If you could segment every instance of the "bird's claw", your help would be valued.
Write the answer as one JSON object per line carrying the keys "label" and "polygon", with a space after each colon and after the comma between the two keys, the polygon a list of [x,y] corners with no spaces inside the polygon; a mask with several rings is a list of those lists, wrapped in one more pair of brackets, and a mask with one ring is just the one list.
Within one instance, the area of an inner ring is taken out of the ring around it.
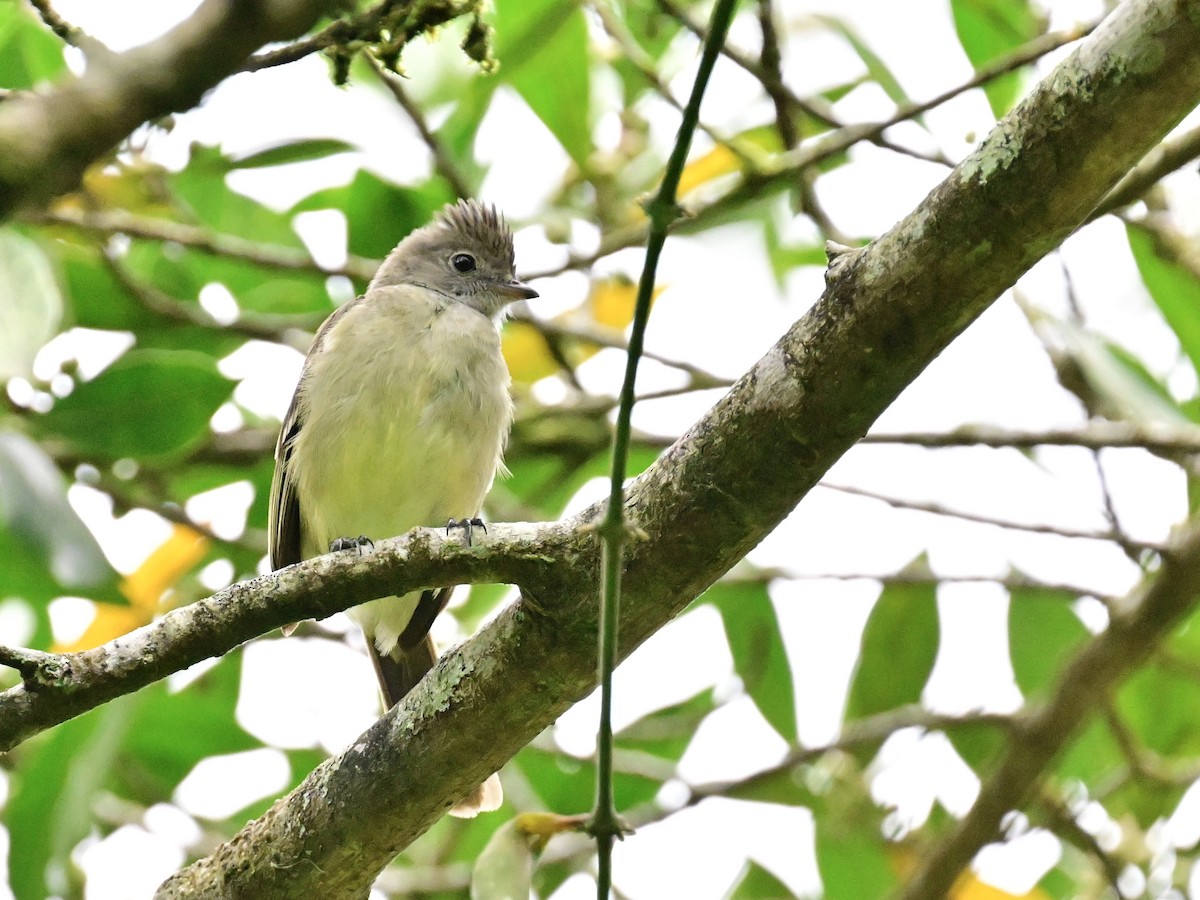
{"label": "bird's claw", "polygon": [[356,538],[350,537],[339,537],[331,542],[329,548],[329,552],[339,552],[347,550],[357,550],[361,556],[364,548],[374,550],[374,544],[372,540],[364,535],[361,535]]}
{"label": "bird's claw", "polygon": [[460,528],[465,530],[467,546],[469,547],[473,545],[473,531],[475,527],[481,527],[486,535],[487,531],[486,525],[480,517],[471,517],[460,520],[449,519],[446,526],[446,534],[449,535],[451,529],[456,528]]}

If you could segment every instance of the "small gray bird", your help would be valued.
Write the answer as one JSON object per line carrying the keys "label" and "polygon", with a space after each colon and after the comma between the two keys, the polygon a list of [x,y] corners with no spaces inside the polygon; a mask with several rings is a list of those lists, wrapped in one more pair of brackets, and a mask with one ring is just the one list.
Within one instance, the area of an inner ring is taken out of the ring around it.
{"label": "small gray bird", "polygon": [[[511,422],[510,376],[500,350],[499,324],[509,303],[539,295],[515,278],[512,233],[495,209],[470,200],[443,209],[436,220],[406,237],[385,260],[363,295],[334,311],[317,331],[277,442],[269,524],[270,561],[275,569],[337,549],[358,546],[367,539],[352,536],[391,537],[417,526],[441,526],[454,519],[475,520],[501,462]],[[397,703],[433,666],[437,654],[428,629],[448,601],[452,587],[372,600],[348,611],[364,632],[387,707]],[[467,817],[499,807],[503,797],[495,774],[450,811]]]}

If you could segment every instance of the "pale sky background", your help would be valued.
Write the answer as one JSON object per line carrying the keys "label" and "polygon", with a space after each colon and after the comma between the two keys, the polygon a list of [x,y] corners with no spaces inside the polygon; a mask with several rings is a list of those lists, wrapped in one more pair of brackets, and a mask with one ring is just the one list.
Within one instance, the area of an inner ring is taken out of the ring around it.
{"label": "pale sky background", "polygon": [[[181,166],[190,141],[221,145],[227,153],[251,152],[290,138],[338,136],[361,142],[360,152],[319,163],[235,173],[231,185],[281,208],[327,184],[343,184],[361,164],[401,183],[420,181],[428,170],[425,148],[402,112],[377,90],[332,87],[324,61],[313,59],[227,80],[197,110],[178,116],[174,132],[141,131],[152,157]],[[1138,579],[1137,569],[1112,545],[1023,533],[911,512],[818,487],[786,523],[749,556],[751,562],[804,576],[891,573],[924,551],[937,574],[1000,575],[1012,566],[1034,576],[1120,594]],[[749,367],[821,293],[821,269],[797,269],[780,293],[755,231],[735,225],[668,242],[659,273],[664,292],[651,317],[647,348],[733,378]],[[1096,530],[1105,528],[1095,470],[1087,451],[1067,448],[1040,451],[1035,462],[1014,451],[869,446],[854,449],[829,472],[828,481],[1022,521]],[[799,892],[817,890],[811,818],[803,809],[709,800],[621,843],[614,858],[617,884],[630,898],[720,898],[751,855]],[[1050,363],[1008,294],[942,355],[879,420],[880,431],[943,430],[974,422],[1034,429],[1079,424],[1080,406],[1056,385]],[[275,746],[343,748],[379,715],[373,677],[355,629],[347,628],[351,648],[305,638],[252,645],[245,651],[245,683],[236,715],[246,728]],[[816,13],[836,15],[852,24],[918,101],[970,78],[945,0],[780,1],[791,39],[784,53],[786,81],[801,95],[854,78],[863,66],[847,45],[804,21]],[[281,752],[264,750],[203,764],[181,785],[174,802],[80,850],[92,900],[144,897],[183,860],[179,847],[195,833],[190,815],[220,818],[283,786],[288,767]],[[1195,387],[1172,336],[1148,304],[1118,222],[1105,220],[1069,240],[1060,255],[1040,263],[1019,285],[1030,301],[1057,314],[1065,313],[1064,260],[1091,324],[1110,333],[1188,396]],[[807,578],[778,582],[772,592],[794,669],[802,740],[815,745],[836,738],[844,690],[877,582]],[[998,586],[950,585],[939,591],[944,641],[925,699],[940,711],[1013,710],[1020,704],[1005,645],[1007,599]],[[714,684],[728,697],[737,690],[718,614],[703,608],[663,630],[618,670],[616,681],[617,727]],[[534,219],[568,160],[515,93],[501,90],[480,133],[480,152],[494,164],[481,193],[517,223]],[[908,212],[947,174],[943,168],[865,145],[852,150],[855,163],[820,179],[817,192],[835,222],[850,234],[880,234]],[[874,788],[879,801],[897,804],[899,822],[922,822],[935,798],[956,814],[968,809],[979,783],[942,738],[902,732],[885,745]],[[742,776],[778,761],[786,747],[744,696],[709,717],[681,763],[680,776],[690,784]],[[1102,454],[1121,523],[1135,539],[1160,541],[1185,513],[1182,475],[1174,467],[1133,450]],[[196,3],[59,0],[60,13],[119,50],[147,40],[190,12]],[[102,496],[78,486],[71,497],[120,571],[131,572],[166,533],[166,525],[147,511],[114,519]],[[990,130],[994,120],[982,92],[973,90],[925,115],[935,139],[908,125],[893,130],[898,139],[960,159]],[[258,413],[282,416],[299,372],[301,354],[276,350],[266,363],[262,349],[236,353],[222,368],[243,381],[237,400]],[[742,71],[720,61],[701,118],[728,133],[770,120],[771,110]],[[984,855],[980,867],[998,886],[1026,891],[1057,858],[1056,843],[1042,832]],[[717,392],[638,406],[634,426],[656,433],[679,434],[719,396]],[[404,52],[411,90],[419,99],[429,72],[462,64],[453,38],[419,41]],[[244,484],[214,492],[189,504],[189,512],[232,534],[239,531],[251,491]],[[309,214],[296,226],[321,262],[335,262],[346,252],[339,214]],[[597,704],[592,697],[563,716],[553,734],[570,753],[592,753]],[[587,284],[581,275],[541,280],[533,314],[549,316],[580,303]],[[536,271],[561,262],[564,254],[533,224],[517,232],[518,270]],[[46,350],[38,365],[52,371],[58,358],[83,351],[95,372],[123,348],[76,335]],[[579,368],[582,384],[598,393],[616,394],[624,356],[604,351]],[[879,88],[866,85],[835,107],[846,121],[884,118],[893,108]],[[1096,18],[1103,4],[1089,0],[1048,2],[1053,29]],[[669,148],[679,117],[664,102],[647,102],[659,144]],[[694,44],[683,41],[671,55],[682,67],[671,86],[686,97],[696,68]],[[625,251],[601,262],[596,271],[639,274],[641,251]],[[1167,180],[1189,205],[1192,230],[1200,226],[1195,178]],[[639,384],[644,392],[678,383],[671,372],[647,363]],[[592,881],[576,877],[553,895],[558,900],[594,897]],[[80,629],[80,604],[65,602],[56,609],[56,625]],[[748,49],[758,44],[752,18],[734,28],[731,41]],[[815,235],[806,221],[787,223],[782,206],[779,221],[794,238]],[[604,494],[600,482],[586,486],[571,506],[578,509]],[[577,222],[572,232],[579,249],[596,240],[595,228]],[[538,390],[547,402],[562,395],[562,387],[546,382]],[[282,667],[289,673],[287,694],[268,676]],[[206,574],[215,590],[231,576],[218,568]],[[597,134],[611,134],[611,114],[600,114]],[[600,85],[595,106],[604,110],[608,89]]]}

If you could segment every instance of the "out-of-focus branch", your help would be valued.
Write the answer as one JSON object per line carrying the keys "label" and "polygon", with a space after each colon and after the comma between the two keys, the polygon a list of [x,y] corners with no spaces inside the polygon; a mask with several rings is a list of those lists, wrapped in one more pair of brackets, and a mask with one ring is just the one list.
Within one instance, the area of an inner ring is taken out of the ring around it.
{"label": "out-of-focus branch", "polygon": [[371,278],[378,266],[378,261],[350,256],[342,267],[329,269],[321,268],[305,250],[257,243],[236,236],[216,233],[202,227],[115,210],[100,212],[81,212],[61,210],[28,212],[21,216],[21,220],[32,224],[63,226],[98,235],[121,235],[148,240],[176,243],[204,253],[241,259],[269,269],[308,272],[326,275],[341,275],[366,281]]}
{"label": "out-of-focus branch", "polygon": [[1028,797],[1053,759],[1072,739],[1089,716],[1100,710],[1113,689],[1152,653],[1155,648],[1200,601],[1200,519],[1194,519],[1178,531],[1163,554],[1163,564],[1157,576],[1143,583],[1123,602],[1107,628],[1064,667],[1048,700],[1019,717],[1016,736],[1009,742],[1002,760],[987,778],[973,807],[952,832],[926,855],[903,893],[904,900],[924,900],[947,895],[959,873],[969,864],[976,851],[997,834],[1004,816],[1021,805]]}
{"label": "out-of-focus branch", "polygon": [[1031,449],[1041,446],[1075,446],[1096,450],[1112,448],[1136,448],[1164,454],[1183,453],[1200,453],[1200,427],[1146,423],[1140,424],[1094,419],[1079,427],[1043,430],[1016,430],[984,425],[969,425],[947,432],[913,432],[901,433],[873,432],[864,437],[862,443],[903,444],[933,448],[980,446],[999,448]]}
{"label": "out-of-focus branch", "polygon": [[1024,523],[953,509],[937,503],[908,500],[889,496],[853,486],[822,483],[822,487],[845,494],[877,500],[897,509],[902,509],[961,519],[966,521],[1008,529],[1068,538],[1110,542],[1140,550],[1162,551],[1163,546],[1157,543],[1136,541],[1121,534],[1110,531],[1083,530],[1035,523]]}
{"label": "out-of-focus branch", "polygon": [[205,0],[192,16],[156,40],[123,53],[95,56],[84,76],[68,78],[47,92],[27,93],[0,104],[0,218],[7,218],[18,210],[36,206],[77,185],[85,169],[145,121],[194,106],[206,90],[239,69],[250,54],[262,45],[302,35],[332,3],[327,0],[245,0],[239,3]]}

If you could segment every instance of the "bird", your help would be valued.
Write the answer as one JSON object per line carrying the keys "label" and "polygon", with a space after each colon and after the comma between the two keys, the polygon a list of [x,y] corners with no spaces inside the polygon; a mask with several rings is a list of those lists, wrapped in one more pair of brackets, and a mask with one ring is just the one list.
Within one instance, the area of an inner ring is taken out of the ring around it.
{"label": "bird", "polygon": [[[384,260],[362,295],[333,311],[316,333],[277,439],[268,528],[270,563],[273,570],[332,551],[356,548],[361,552],[376,538],[399,535],[417,526],[465,525],[469,540],[489,488],[503,468],[502,458],[513,415],[509,372],[501,352],[500,325],[511,302],[538,297],[538,292],[516,278],[512,232],[496,208],[471,199],[445,206],[433,221],[407,235]],[[401,700],[433,666],[438,656],[429,629],[450,598],[451,587],[371,600],[347,611],[362,629],[387,709]],[[495,774],[449,810],[452,815],[468,817],[500,807],[503,792]]]}

